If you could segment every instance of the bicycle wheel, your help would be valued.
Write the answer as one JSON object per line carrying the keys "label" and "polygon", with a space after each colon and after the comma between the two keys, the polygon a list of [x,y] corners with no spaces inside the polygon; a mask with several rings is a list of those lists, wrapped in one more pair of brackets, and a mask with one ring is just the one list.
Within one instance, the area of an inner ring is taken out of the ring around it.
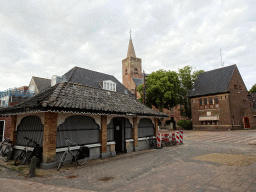
{"label": "bicycle wheel", "polygon": [[60,169],[63,164],[63,163],[65,160],[67,153],[68,152],[65,152],[62,157],[58,166],[57,171],[61,170]]}
{"label": "bicycle wheel", "polygon": [[16,158],[15,162],[15,166],[17,166],[21,164],[21,163],[26,161],[26,152],[24,151],[23,150],[17,158]]}
{"label": "bicycle wheel", "polygon": [[5,162],[9,160],[12,154],[13,149],[11,145],[7,145],[5,149],[3,154],[1,155],[3,155],[3,159]]}
{"label": "bicycle wheel", "polygon": [[89,157],[87,157],[80,159],[76,160],[77,164],[79,165],[83,165],[88,161]]}

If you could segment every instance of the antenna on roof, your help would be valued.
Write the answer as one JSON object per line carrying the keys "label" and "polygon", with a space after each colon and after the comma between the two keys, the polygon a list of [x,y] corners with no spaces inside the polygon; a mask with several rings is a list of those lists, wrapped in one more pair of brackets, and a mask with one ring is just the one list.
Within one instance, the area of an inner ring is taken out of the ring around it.
{"label": "antenna on roof", "polygon": [[222,68],[224,66],[224,62],[222,62],[222,58],[221,49],[220,47],[220,51],[221,63]]}

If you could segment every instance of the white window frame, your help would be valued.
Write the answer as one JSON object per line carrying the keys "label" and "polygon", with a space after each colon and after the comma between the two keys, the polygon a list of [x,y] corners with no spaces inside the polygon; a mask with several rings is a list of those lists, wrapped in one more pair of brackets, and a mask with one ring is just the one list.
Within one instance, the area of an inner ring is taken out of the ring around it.
{"label": "white window frame", "polygon": [[1,143],[4,139],[4,135],[5,131],[5,120],[0,120],[1,121],[3,121],[4,123],[3,124],[3,128],[2,141],[0,141]]}
{"label": "white window frame", "polygon": [[103,81],[103,89],[111,91],[116,91],[116,83],[110,80],[105,80],[107,81]]}

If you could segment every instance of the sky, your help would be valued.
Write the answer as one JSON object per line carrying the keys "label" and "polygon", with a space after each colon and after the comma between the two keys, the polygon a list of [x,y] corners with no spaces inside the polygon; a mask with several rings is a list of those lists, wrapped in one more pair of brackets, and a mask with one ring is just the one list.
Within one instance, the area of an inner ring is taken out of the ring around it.
{"label": "sky", "polygon": [[193,67],[193,70],[213,70],[221,67],[220,47],[222,54],[222,59],[225,67],[236,63],[248,90],[256,83],[256,0],[211,0],[158,1],[124,0],[120,1],[94,0],[12,0],[0,1],[0,91],[29,84],[32,76],[52,79],[53,75],[62,75],[75,66],[113,75],[122,83],[122,60],[126,58],[131,30],[132,39],[137,57],[142,59],[142,68],[147,74],[161,69],[175,71],[188,65]]}

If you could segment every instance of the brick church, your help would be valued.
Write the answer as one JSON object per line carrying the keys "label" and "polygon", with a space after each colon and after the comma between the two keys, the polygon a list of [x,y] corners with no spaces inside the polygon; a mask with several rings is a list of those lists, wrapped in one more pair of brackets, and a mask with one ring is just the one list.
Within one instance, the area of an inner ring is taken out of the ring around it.
{"label": "brick church", "polygon": [[[131,93],[135,95],[136,99],[140,98],[140,93],[136,91],[138,86],[142,84],[143,84],[144,78],[142,67],[142,59],[136,57],[135,51],[132,40],[131,35],[130,38],[128,48],[127,56],[126,58],[122,60],[122,70],[123,84],[127,89],[131,91]],[[178,121],[184,119],[180,114],[180,105],[178,105],[174,107],[171,111],[167,109],[163,109],[163,112],[169,114],[169,118],[164,120],[164,122],[169,119],[173,121],[175,125]],[[156,111],[160,111],[154,106],[151,108]]]}

